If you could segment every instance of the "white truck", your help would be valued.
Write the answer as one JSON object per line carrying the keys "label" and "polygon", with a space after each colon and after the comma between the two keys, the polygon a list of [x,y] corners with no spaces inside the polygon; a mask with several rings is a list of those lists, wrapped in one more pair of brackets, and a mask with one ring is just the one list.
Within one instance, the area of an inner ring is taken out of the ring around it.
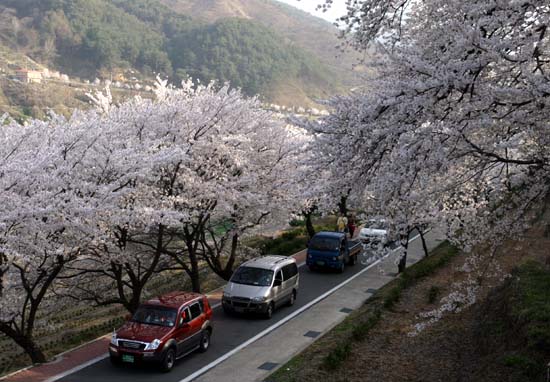
{"label": "white truck", "polygon": [[388,238],[388,228],[386,222],[383,220],[376,220],[372,219],[367,221],[364,227],[360,229],[359,233],[358,238],[362,243],[367,244],[371,244],[376,245],[380,243],[387,244]]}

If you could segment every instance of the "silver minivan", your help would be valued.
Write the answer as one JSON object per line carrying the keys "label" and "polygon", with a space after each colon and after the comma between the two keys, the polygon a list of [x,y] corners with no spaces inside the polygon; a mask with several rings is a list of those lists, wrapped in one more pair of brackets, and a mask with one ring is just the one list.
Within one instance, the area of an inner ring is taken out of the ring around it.
{"label": "silver minivan", "polygon": [[229,314],[236,312],[241,313],[259,313],[270,319],[276,307],[286,304],[290,306],[294,304],[297,294],[299,282],[298,270],[295,259],[291,257],[275,256],[267,256],[247,261],[235,270],[228,284],[224,288],[222,300],[223,311]]}

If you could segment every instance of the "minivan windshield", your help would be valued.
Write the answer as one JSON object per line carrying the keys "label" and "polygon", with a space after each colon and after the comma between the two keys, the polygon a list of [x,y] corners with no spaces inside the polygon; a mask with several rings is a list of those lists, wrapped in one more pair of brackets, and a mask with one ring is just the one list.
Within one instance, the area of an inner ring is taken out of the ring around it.
{"label": "minivan windshield", "polygon": [[177,311],[176,309],[147,305],[143,305],[138,308],[131,321],[144,324],[164,326],[167,327],[173,327],[176,321]]}
{"label": "minivan windshield", "polygon": [[241,266],[235,272],[232,277],[230,281],[234,283],[241,284],[259,286],[270,286],[272,281],[274,271],[271,270],[251,267]]}
{"label": "minivan windshield", "polygon": [[328,251],[339,251],[339,245],[340,241],[336,238],[324,237],[314,237],[309,243],[308,247],[313,250]]}

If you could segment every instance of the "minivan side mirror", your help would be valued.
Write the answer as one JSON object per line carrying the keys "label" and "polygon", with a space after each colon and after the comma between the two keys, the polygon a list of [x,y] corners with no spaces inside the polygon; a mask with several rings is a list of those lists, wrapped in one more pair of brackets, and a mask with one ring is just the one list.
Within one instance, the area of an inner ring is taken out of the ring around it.
{"label": "minivan side mirror", "polygon": [[282,280],[280,279],[275,279],[274,281],[274,285],[273,285],[274,287],[279,286],[283,285],[282,284]]}

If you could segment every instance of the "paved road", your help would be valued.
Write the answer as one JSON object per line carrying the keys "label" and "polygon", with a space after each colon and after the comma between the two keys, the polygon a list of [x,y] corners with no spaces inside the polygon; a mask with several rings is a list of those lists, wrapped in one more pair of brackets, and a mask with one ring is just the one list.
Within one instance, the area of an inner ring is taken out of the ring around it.
{"label": "paved road", "polygon": [[202,367],[210,363],[298,309],[352,276],[365,267],[359,263],[346,268],[343,274],[339,274],[330,272],[312,273],[304,266],[300,268],[300,287],[297,300],[293,307],[284,307],[276,311],[271,320],[252,317],[227,317],[220,308],[214,310],[213,322],[214,328],[211,346],[205,354],[194,353],[178,361],[171,373],[163,374],[151,366],[140,366],[128,365],[121,368],[116,368],[111,365],[109,360],[105,359],[99,362],[66,377],[60,380],[67,382],[78,382],[99,381],[104,382],[143,381],[162,380],[163,382],[180,381]]}

